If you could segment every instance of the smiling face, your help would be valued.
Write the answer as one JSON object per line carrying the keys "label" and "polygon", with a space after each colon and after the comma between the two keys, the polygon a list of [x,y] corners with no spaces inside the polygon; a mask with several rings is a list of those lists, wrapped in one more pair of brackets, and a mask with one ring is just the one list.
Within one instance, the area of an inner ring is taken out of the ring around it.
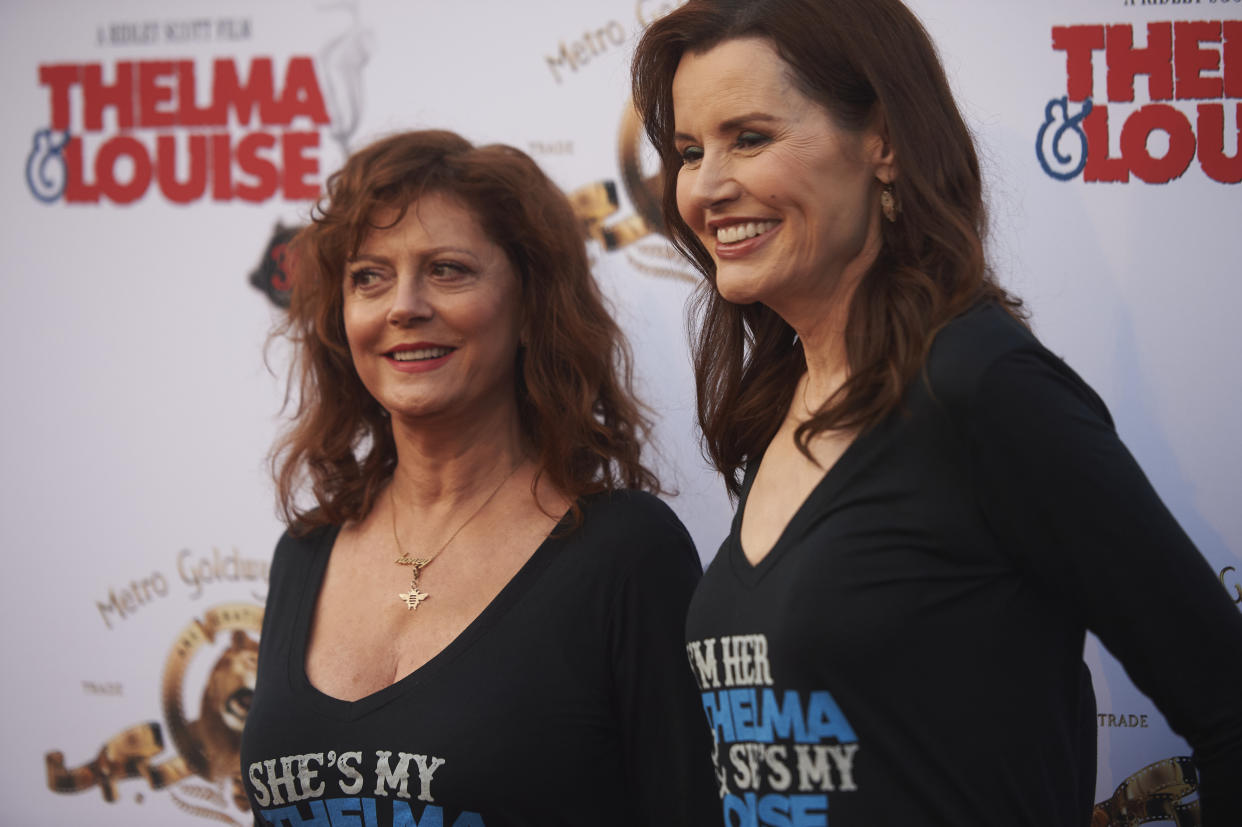
{"label": "smiling face", "polygon": [[[424,417],[460,414],[514,404],[516,355],[521,331],[521,286],[506,253],[488,237],[471,211],[449,195],[429,194],[410,204],[399,224],[371,231],[346,266],[343,284],[345,330],[356,372],[369,392],[394,418],[415,419]],[[383,226],[396,217],[396,210],[375,215],[374,223]]]}
{"label": "smiling face", "polygon": [[877,255],[881,246],[879,194],[882,182],[891,181],[895,171],[890,152],[877,130],[851,131],[838,126],[828,111],[798,88],[789,67],[766,39],[740,38],[724,42],[704,52],[683,55],[672,84],[676,147],[683,160],[676,189],[678,212],[714,258],[716,266],[716,287],[723,298],[737,304],[764,302],[798,329],[800,319],[824,314],[824,302],[842,298],[841,288],[851,289]]}

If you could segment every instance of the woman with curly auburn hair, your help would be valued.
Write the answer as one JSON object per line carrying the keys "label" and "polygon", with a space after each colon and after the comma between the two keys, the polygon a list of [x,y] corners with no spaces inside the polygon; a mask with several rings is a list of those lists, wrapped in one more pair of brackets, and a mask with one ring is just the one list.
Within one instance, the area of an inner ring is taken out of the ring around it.
{"label": "woman with curly auburn hair", "polygon": [[659,483],[640,457],[646,422],[630,388],[628,351],[589,271],[582,235],[568,201],[528,156],[508,146],[475,146],[450,131],[419,131],[393,135],[358,152],[332,177],[311,224],[294,241],[294,284],[285,331],[294,344],[297,406],[291,427],[273,453],[279,499],[290,528],[277,547],[260,645],[258,677],[243,739],[242,770],[257,825],[349,812],[375,824],[551,825],[696,824],[712,809],[707,735],[697,723],[697,702],[680,639],[686,604],[701,571],[685,527],[655,496]]}
{"label": "woman with curly auburn hair", "polygon": [[[1092,821],[1095,773],[1094,697],[1083,654],[1085,632],[1094,631],[1194,748],[1201,781],[1198,801],[1167,801],[1168,809],[1202,807],[1204,825],[1242,824],[1242,618],[1117,437],[1105,405],[1083,381],[1035,339],[1022,320],[1021,304],[1000,287],[985,264],[982,182],[973,143],[926,31],[900,0],[691,0],[649,26],[632,64],[634,101],[664,165],[664,216],[670,237],[704,275],[695,348],[698,408],[706,449],[738,504],[731,530],[695,593],[687,621],[688,644],[713,737],[724,825],[1031,825],[1086,825]],[[1096,812],[1097,824],[1113,821],[1106,805]]]}

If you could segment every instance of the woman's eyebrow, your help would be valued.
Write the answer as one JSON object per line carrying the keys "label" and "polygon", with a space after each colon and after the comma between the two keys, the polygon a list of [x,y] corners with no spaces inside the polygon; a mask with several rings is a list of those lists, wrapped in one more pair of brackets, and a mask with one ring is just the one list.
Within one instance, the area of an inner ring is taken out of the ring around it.
{"label": "woman's eyebrow", "polygon": [[[719,124],[717,131],[726,132],[735,130],[745,125],[758,122],[767,123],[773,123],[779,121],[779,117],[763,112],[755,111],[727,119]],[[693,136],[683,132],[674,132],[674,140],[682,140],[686,141],[693,140]]]}

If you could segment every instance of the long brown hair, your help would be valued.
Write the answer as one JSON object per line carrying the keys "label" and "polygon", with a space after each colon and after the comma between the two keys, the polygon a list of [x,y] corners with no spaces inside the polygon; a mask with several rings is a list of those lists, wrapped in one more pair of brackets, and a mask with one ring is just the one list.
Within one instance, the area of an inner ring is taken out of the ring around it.
{"label": "long brown hair", "polygon": [[[527,341],[517,354],[516,393],[521,427],[539,464],[539,474],[571,498],[624,486],[659,491],[658,479],[641,461],[641,444],[649,425],[631,390],[631,358],[624,338],[609,314],[590,271],[580,226],[567,199],[527,155],[507,145],[476,146],[449,131],[416,131],[393,135],[358,151],[328,180],[326,193],[292,245],[294,283],[287,317],[276,333],[290,337],[296,358],[289,381],[298,398],[291,425],[273,450],[272,461],[279,505],[288,525],[297,532],[365,517],[394,471],[397,459],[389,415],[365,388],[354,369],[344,329],[342,287],[347,259],[356,254],[378,214],[395,208],[398,223],[412,202],[432,192],[456,198],[476,216],[488,237],[505,251],[520,279]],[[302,508],[295,498],[307,486],[315,504]]]}
{"label": "long brown hair", "polygon": [[663,161],[663,214],[673,242],[707,278],[693,306],[698,328],[694,351],[698,411],[708,457],[724,477],[732,495],[740,492],[742,466],[762,453],[782,423],[806,360],[792,328],[772,310],[759,303],[741,306],[728,303],[714,290],[715,266],[710,255],[678,213],[675,188],[681,162],[674,146],[673,79],[683,54],[705,52],[724,41],[744,37],[766,38],[784,59],[802,92],[822,105],[843,129],[860,130],[872,123],[884,124],[900,171],[892,187],[902,210],[896,223],[882,222],[882,250],[850,299],[845,335],[849,374],[843,386],[795,434],[804,454],[813,435],[835,428],[871,428],[900,406],[905,389],[921,368],[935,333],[948,321],[980,300],[993,299],[1020,317],[1022,304],[998,286],[985,263],[982,239],[987,231],[979,167],[971,136],[955,104],[933,44],[918,20],[899,0],[692,0],[649,26],[638,45],[632,68],[633,97],[648,135]]}

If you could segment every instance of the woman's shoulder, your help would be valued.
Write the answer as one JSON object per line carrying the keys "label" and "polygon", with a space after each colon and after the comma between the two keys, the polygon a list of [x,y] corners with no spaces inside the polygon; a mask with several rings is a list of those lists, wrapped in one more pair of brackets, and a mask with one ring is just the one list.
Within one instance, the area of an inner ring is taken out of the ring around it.
{"label": "woman's shoulder", "polygon": [[582,498],[579,503],[583,514],[583,528],[594,534],[613,534],[629,538],[642,537],[657,537],[667,534],[688,538],[686,529],[671,507],[660,498],[648,492],[634,489],[615,489],[598,493]]}
{"label": "woman's shoulder", "polygon": [[323,525],[304,529],[286,527],[277,542],[273,556],[273,566],[294,566],[305,565],[317,554],[329,551],[342,527],[338,525]]}
{"label": "woman's shoulder", "polygon": [[1083,379],[1059,357],[1042,344],[1026,325],[998,304],[987,302],[976,306],[949,322],[936,336],[926,362],[926,386],[939,405],[966,414],[982,405],[1029,406],[1032,399],[1043,400],[1068,394],[1085,402],[1105,419],[1109,419],[1105,405]]}
{"label": "woman's shoulder", "polygon": [[680,526],[680,522],[671,508],[659,497],[647,491],[625,488],[619,488],[600,492],[584,497],[581,502],[584,511],[601,518],[627,516],[642,520],[672,520]]}
{"label": "woman's shoulder", "polygon": [[930,377],[935,385],[958,383],[970,386],[997,360],[1016,351],[1047,352],[1026,325],[1001,306],[993,302],[982,302],[951,320],[936,335],[927,358],[927,369]]}
{"label": "woman's shoulder", "polygon": [[691,559],[698,567],[698,557],[688,531],[669,505],[652,493],[630,489],[616,489],[584,497],[579,503],[582,510],[582,522],[575,534],[577,541],[621,561],[639,558]]}
{"label": "woman's shoulder", "polygon": [[1026,325],[1001,306],[993,302],[982,302],[951,320],[936,335],[927,357],[925,375],[933,395],[943,403],[968,402],[979,390],[984,378],[994,366],[1020,353],[1038,360],[1061,361],[1044,347]]}

